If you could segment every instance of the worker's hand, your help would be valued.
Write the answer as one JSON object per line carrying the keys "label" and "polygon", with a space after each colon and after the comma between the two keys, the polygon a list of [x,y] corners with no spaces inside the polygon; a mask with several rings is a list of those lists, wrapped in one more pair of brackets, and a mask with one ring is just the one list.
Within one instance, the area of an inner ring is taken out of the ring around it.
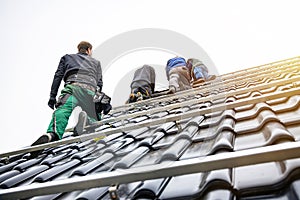
{"label": "worker's hand", "polygon": [[48,102],[48,106],[52,109],[54,109],[54,107],[56,103],[56,98],[54,97],[55,98],[51,97],[50,98]]}

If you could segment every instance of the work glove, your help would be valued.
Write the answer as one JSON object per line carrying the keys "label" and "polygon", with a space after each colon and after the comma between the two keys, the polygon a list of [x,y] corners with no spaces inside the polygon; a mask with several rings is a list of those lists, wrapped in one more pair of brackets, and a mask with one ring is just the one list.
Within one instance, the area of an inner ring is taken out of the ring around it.
{"label": "work glove", "polygon": [[54,97],[50,97],[49,101],[48,102],[48,106],[52,109],[54,109],[54,107],[56,103],[56,98]]}

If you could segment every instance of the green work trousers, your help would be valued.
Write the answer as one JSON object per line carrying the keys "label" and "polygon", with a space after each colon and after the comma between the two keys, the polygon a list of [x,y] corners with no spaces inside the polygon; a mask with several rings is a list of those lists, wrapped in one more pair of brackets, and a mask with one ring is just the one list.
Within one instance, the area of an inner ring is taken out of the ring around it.
{"label": "green work trousers", "polygon": [[81,106],[82,110],[86,111],[90,121],[96,121],[98,118],[95,109],[95,105],[93,101],[93,98],[96,92],[80,87],[81,86],[70,85],[70,84],[65,86],[63,90],[61,91],[61,95],[59,96],[57,104],[57,108],[54,112],[52,116],[52,118],[47,130],[47,133],[55,133],[58,135],[59,139],[62,139],[64,133],[68,123],[69,117],[71,116],[72,112],[76,106]]}

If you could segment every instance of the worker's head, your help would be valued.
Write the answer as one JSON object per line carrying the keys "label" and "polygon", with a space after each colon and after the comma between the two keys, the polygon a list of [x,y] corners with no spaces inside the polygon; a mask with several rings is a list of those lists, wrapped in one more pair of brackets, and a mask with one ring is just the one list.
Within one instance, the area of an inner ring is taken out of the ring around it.
{"label": "worker's head", "polygon": [[78,47],[78,52],[81,53],[87,53],[89,55],[93,54],[92,53],[92,46],[89,42],[83,41],[82,41],[78,44],[77,49]]}

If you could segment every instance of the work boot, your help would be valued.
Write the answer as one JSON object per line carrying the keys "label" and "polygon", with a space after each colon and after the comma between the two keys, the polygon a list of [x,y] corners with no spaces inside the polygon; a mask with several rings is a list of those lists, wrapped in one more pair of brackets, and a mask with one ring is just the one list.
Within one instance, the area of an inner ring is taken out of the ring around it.
{"label": "work boot", "polygon": [[206,81],[202,78],[200,78],[196,80],[193,80],[192,85],[193,88],[200,86],[201,84],[205,82]]}
{"label": "work boot", "polygon": [[207,77],[207,81],[210,81],[216,79],[216,75],[210,75]]}
{"label": "work boot", "polygon": [[137,99],[136,94],[132,93],[129,95],[129,98],[126,102],[126,104],[131,103],[133,103],[137,101]]}
{"label": "work boot", "polygon": [[130,95],[128,101],[127,99],[126,103],[133,103],[139,101],[140,101],[151,98],[150,94],[149,94],[148,90],[145,89],[141,87],[134,89]]}
{"label": "work boot", "polygon": [[74,135],[77,136],[82,135],[84,131],[84,128],[87,124],[87,113],[85,111],[81,111],[79,114],[78,121],[74,128]]}
{"label": "work boot", "polygon": [[166,93],[171,94],[177,93],[176,92],[176,88],[174,86],[170,86],[169,89],[170,90]]}
{"label": "work boot", "polygon": [[[58,134],[52,133],[47,133],[45,134],[44,134],[37,139],[31,146],[35,146],[47,143],[58,140],[59,139],[57,135]],[[43,150],[36,150],[38,151],[34,151],[30,153],[32,158],[34,158],[38,156]]]}

